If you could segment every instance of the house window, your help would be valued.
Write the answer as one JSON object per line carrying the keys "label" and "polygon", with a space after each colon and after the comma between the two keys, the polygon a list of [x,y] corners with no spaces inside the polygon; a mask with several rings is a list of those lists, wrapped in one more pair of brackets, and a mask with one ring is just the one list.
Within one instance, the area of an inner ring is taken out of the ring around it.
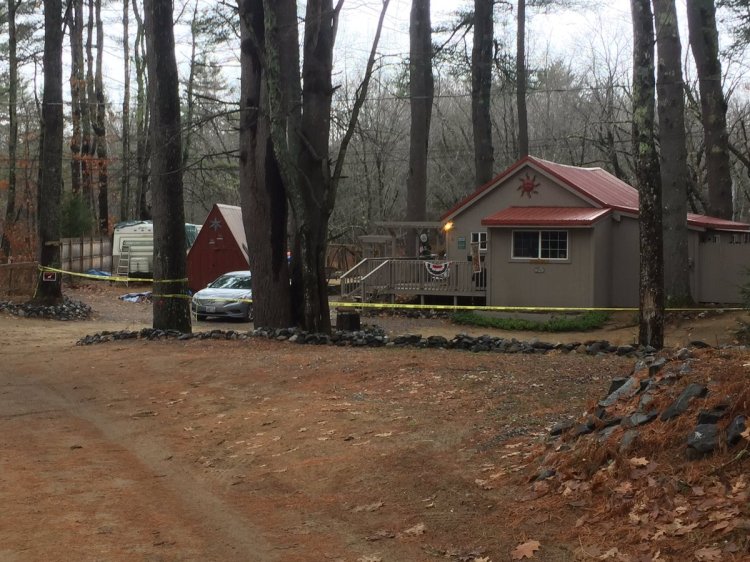
{"label": "house window", "polygon": [[721,238],[719,234],[706,233],[702,233],[699,238],[700,243],[709,244],[718,244],[721,242]]}
{"label": "house window", "polygon": [[517,259],[541,259],[564,260],[568,258],[568,231],[513,231],[513,245],[512,258]]}
{"label": "house window", "polygon": [[479,251],[487,251],[487,232],[471,232],[471,243],[479,243]]}

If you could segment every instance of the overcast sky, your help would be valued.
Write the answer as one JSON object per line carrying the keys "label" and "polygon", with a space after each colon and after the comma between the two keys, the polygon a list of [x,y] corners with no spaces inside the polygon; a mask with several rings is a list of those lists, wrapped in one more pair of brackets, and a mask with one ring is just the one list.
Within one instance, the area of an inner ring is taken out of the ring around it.
{"label": "overcast sky", "polygon": [[[545,14],[534,8],[527,8],[527,49],[530,55],[530,66],[539,65],[544,59],[561,58],[581,71],[591,64],[592,52],[621,51],[620,59],[629,63],[631,36],[629,0],[578,0],[578,4],[590,4],[591,8],[570,10],[555,9],[553,13]],[[336,80],[340,84],[346,75],[355,77],[361,72],[369,52],[383,0],[345,0],[340,22],[335,56]],[[104,9],[109,23],[106,35],[105,71],[110,98],[114,104],[120,104],[123,71],[121,57],[121,8],[119,3],[111,3]],[[408,31],[411,0],[391,0],[379,49],[382,55],[391,55],[393,62],[408,55]],[[452,16],[459,8],[470,9],[474,0],[431,0],[432,24],[436,26],[455,20]],[[498,5],[495,30],[496,38],[506,38],[513,50],[515,38],[515,14],[512,7]],[[212,53],[223,66],[229,81],[238,85],[239,75],[238,50],[228,49]],[[182,25],[175,30],[181,74],[186,75],[190,54],[189,44],[190,36],[188,26]],[[685,0],[676,0],[681,28],[685,29]],[[683,53],[687,52],[687,36],[683,35]],[[213,3],[219,0],[198,0],[207,4]],[[729,38],[726,33],[721,36],[725,43]],[[179,0],[174,3],[179,6],[184,0]],[[193,0],[186,0],[190,6]]]}
{"label": "overcast sky", "polygon": [[[629,35],[630,13],[629,0],[597,0],[588,2],[595,8],[573,10],[557,10],[551,14],[546,15],[532,8],[527,8],[528,48],[533,52],[550,48],[562,56],[572,56],[578,51],[580,42],[589,43],[595,34],[621,36],[624,29]],[[365,58],[369,52],[381,5],[381,0],[346,0],[344,6],[339,29],[338,52],[339,61],[357,61]],[[380,51],[385,54],[408,54],[408,34],[411,0],[391,0],[381,42]],[[452,16],[459,8],[472,9],[473,0],[431,0],[432,27],[454,20]],[[515,35],[515,12],[510,8],[499,6],[497,10],[496,37],[508,36],[512,39]],[[505,21],[510,25],[504,29]]]}

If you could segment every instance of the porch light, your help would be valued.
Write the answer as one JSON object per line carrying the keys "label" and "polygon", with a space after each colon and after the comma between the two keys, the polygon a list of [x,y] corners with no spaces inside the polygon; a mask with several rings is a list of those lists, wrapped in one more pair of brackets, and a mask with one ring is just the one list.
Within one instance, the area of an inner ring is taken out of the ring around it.
{"label": "porch light", "polygon": [[453,227],[454,226],[453,222],[450,221],[446,223],[445,224],[443,227],[444,232],[446,232],[450,231]]}

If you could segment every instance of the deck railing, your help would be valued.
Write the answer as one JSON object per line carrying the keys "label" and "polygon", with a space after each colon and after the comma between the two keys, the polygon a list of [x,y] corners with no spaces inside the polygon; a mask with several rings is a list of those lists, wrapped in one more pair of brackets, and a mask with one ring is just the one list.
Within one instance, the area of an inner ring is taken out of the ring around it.
{"label": "deck railing", "polygon": [[389,258],[364,258],[340,277],[340,284],[341,294],[343,298],[361,296],[361,287],[362,279],[370,273],[377,267],[383,263],[389,260]]}
{"label": "deck railing", "polygon": [[[409,295],[482,296],[486,293],[485,272],[475,273],[470,262],[456,261],[430,261],[411,259],[368,258],[363,260],[341,277],[341,294],[343,298],[355,298],[364,302],[380,296]],[[441,264],[445,264],[445,268],[441,272]]]}

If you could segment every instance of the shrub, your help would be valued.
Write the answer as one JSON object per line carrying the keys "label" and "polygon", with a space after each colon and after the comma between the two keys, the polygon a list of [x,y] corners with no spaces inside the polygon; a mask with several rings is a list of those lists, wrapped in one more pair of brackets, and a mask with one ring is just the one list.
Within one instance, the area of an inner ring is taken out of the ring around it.
{"label": "shrub", "polygon": [[460,312],[453,315],[451,319],[455,324],[469,325],[507,330],[551,332],[582,331],[594,330],[602,327],[609,318],[609,313],[602,311],[588,311],[590,312],[554,316],[546,321],[530,320],[518,318],[506,318],[490,317],[470,312]]}

